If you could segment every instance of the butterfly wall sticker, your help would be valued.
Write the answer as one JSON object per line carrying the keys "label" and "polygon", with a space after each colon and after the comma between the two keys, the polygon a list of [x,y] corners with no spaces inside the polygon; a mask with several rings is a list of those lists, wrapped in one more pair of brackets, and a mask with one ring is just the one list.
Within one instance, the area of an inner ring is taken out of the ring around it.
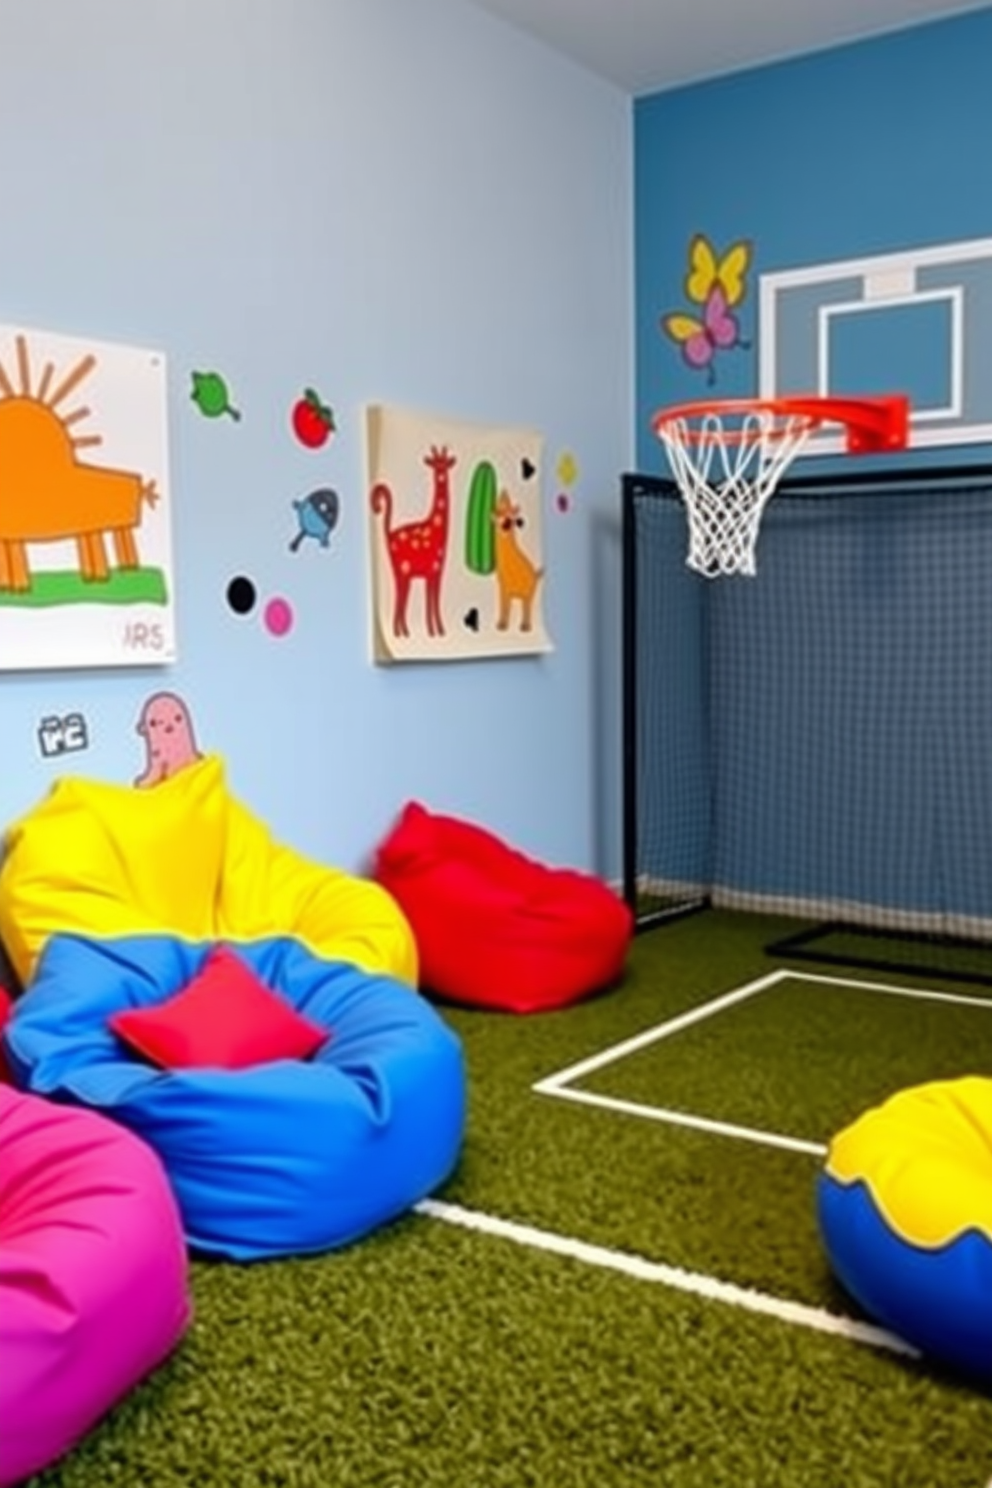
{"label": "butterfly wall sticker", "polygon": [[746,296],[747,286],[746,278],[752,255],[750,241],[742,240],[732,245],[722,257],[718,256],[708,239],[702,234],[695,234],[689,247],[689,266],[684,283],[685,296],[700,312],[677,311],[666,314],[661,318],[662,330],[679,346],[684,362],[693,369],[706,372],[709,385],[713,385],[716,379],[715,359],[718,352],[749,345],[741,338],[739,317],[734,313]]}

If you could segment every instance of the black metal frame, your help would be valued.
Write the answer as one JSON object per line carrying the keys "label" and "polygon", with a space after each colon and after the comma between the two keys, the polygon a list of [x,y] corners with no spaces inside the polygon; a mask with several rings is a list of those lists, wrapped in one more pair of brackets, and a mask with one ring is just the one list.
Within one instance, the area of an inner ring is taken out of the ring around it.
{"label": "black metal frame", "polygon": [[637,559],[635,501],[638,496],[648,494],[680,500],[679,486],[671,479],[627,473],[622,476],[621,531],[622,535],[622,838],[623,897],[634,915],[636,932],[640,932],[702,910],[710,905],[709,896],[703,896],[647,913],[638,910],[637,866],[638,778],[637,729],[638,705],[637,652]]}
{"label": "black metal frame", "polygon": [[[781,958],[881,971],[894,975],[904,974],[992,987],[992,942],[914,931],[877,928],[841,921],[827,921],[765,945],[766,954]],[[989,959],[988,973],[932,964],[923,961],[911,962],[890,960],[885,958],[812,949],[816,942],[834,933],[880,940],[891,940],[928,947],[985,951]]]}
{"label": "black metal frame", "polygon": [[[634,914],[638,932],[706,908],[711,903],[710,896],[647,914],[638,914],[637,870],[638,773],[637,740],[638,696],[637,659],[637,568],[635,503],[639,497],[650,496],[678,501],[682,499],[678,484],[670,477],[629,472],[621,477],[622,593],[622,834],[623,896]],[[826,473],[786,476],[779,486],[779,494],[814,499],[819,493],[865,493],[886,485],[910,492],[916,487],[971,485],[981,481],[992,482],[992,464],[926,465],[866,469],[858,462],[860,468]],[[819,939],[832,932],[865,933],[862,925],[828,921],[766,946],[767,954],[820,962],[992,985],[992,977],[933,966],[833,954],[809,949]],[[936,946],[942,939],[913,932],[872,930],[872,934]],[[986,943],[947,936],[947,945],[983,948]]]}

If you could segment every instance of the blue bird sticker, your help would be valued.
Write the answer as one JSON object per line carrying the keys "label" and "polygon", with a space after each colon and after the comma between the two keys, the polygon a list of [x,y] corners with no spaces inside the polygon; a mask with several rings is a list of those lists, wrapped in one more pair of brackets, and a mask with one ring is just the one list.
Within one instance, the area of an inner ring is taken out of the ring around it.
{"label": "blue bird sticker", "polygon": [[331,535],[339,520],[340,504],[336,491],[331,488],[319,488],[300,500],[294,500],[292,504],[297,516],[298,530],[289,545],[291,551],[296,552],[307,537],[315,540],[324,548],[328,547]]}

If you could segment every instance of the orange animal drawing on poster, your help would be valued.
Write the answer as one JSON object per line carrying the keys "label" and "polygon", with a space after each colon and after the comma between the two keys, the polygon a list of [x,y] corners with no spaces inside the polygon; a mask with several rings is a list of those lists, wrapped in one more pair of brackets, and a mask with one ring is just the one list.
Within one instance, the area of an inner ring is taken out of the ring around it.
{"label": "orange animal drawing on poster", "polygon": [[141,521],[144,503],[154,506],[159,497],[154,483],[130,472],[87,465],[78,458],[81,449],[102,443],[100,435],[73,433],[75,426],[89,416],[91,410],[83,405],[63,414],[59,407],[96,367],[96,357],[87,354],[54,385],[55,369],[51,362],[45,364],[37,385],[33,385],[26,337],[16,336],[17,374],[12,374],[0,361],[0,591],[25,593],[32,588],[32,576],[28,553],[29,545],[74,539],[79,573],[85,581],[107,580],[110,570],[105,539],[111,537],[117,568],[138,569],[139,557],[134,534]]}
{"label": "orange animal drawing on poster", "polygon": [[520,506],[512,501],[506,490],[500,492],[493,514],[495,529],[495,569],[499,600],[497,629],[505,630],[509,627],[512,603],[517,599],[521,607],[521,630],[525,632],[532,630],[532,612],[537,589],[544,572],[543,566],[538,568],[518,544],[518,531],[524,524]]}

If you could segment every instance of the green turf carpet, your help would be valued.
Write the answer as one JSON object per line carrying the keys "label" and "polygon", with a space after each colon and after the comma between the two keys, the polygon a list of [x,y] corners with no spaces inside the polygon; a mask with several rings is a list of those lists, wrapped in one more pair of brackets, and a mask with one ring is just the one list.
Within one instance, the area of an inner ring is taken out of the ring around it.
{"label": "green turf carpet", "polygon": [[992,999],[948,993],[925,997],[907,987],[903,994],[838,984],[836,969],[829,980],[794,975],[622,1059],[576,1084],[649,1106],[657,1104],[820,1144],[865,1108],[905,1085],[953,1076],[969,1065],[983,1042],[992,1045]]}
{"label": "green turf carpet", "polygon": [[[471,1064],[475,1139],[448,1194],[459,1202],[696,1270],[819,1306],[836,1305],[836,1293],[816,1234],[813,1194],[820,1159],[531,1094],[538,1080],[771,972],[785,969],[765,956],[764,943],[782,930],[782,922],[755,916],[707,913],[682,920],[637,938],[623,990],[567,1010],[522,1021],[449,1011],[466,1042]],[[824,1141],[832,1130],[903,1083],[958,1073],[992,1073],[992,995],[968,988],[966,1004],[939,1004],[791,980],[579,1084],[633,1098]]]}
{"label": "green turf carpet", "polygon": [[[35,1488],[421,1488],[897,1488],[985,1488],[992,1474],[992,1398],[906,1358],[415,1214],[338,1254],[244,1267],[199,1261],[193,1266],[196,1324],[172,1360],[130,1396],[65,1462],[34,1479]],[[443,1009],[464,1039],[471,1079],[470,1123],[462,1164],[440,1199],[481,1212],[690,1270],[813,1307],[856,1313],[830,1279],[815,1229],[812,1199],[819,1158],[537,1094],[534,1082],[774,970],[762,947],[789,927],[780,920],[707,912],[637,938],[622,988],[562,1012],[526,1018]],[[819,1140],[826,1125],[897,1080],[969,1071],[992,1075],[992,1005],[936,1004],[785,979],[767,991],[576,1083],[629,1100],[688,1108],[721,1120],[774,1125]]]}
{"label": "green turf carpet", "polygon": [[921,1371],[848,1344],[807,1334],[647,1286],[414,1218],[340,1256],[246,1268],[198,1266],[196,1274],[197,1324],[175,1360],[126,1402],[63,1466],[38,1481],[70,1488],[167,1488],[175,1483],[223,1488],[429,1488],[768,1488],[980,1488],[992,1467],[992,1408],[964,1390],[937,1386]]}

